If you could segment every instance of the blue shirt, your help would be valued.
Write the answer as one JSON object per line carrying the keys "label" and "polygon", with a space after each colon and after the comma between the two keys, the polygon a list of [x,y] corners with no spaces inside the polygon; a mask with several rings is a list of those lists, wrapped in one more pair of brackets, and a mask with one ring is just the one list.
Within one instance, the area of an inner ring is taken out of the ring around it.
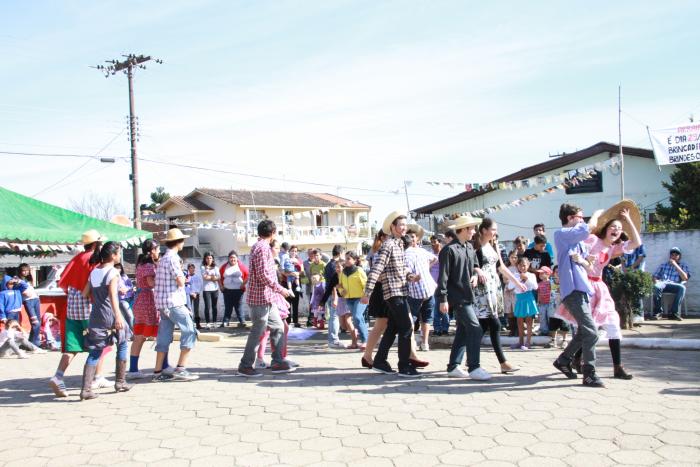
{"label": "blue shirt", "polygon": [[639,264],[636,269],[643,271],[645,271],[646,257],[646,252],[643,244],[638,247],[631,253],[624,255],[625,267],[630,268],[635,262],[640,257],[644,258]]}
{"label": "blue shirt", "polygon": [[[660,265],[657,269],[654,274],[655,279],[667,282],[681,283],[682,281],[678,272],[675,267],[670,264],[670,262],[667,262]],[[688,265],[682,261],[678,261],[678,266],[685,272],[689,279],[691,275]]]}
{"label": "blue shirt", "polygon": [[[546,241],[545,247],[545,251],[550,254],[550,258],[554,259],[555,257],[551,243],[547,242]],[[527,249],[533,249],[535,245],[534,241],[533,241],[528,244]],[[505,261],[504,264],[506,264]]]}
{"label": "blue shirt", "polygon": [[589,235],[589,227],[584,221],[573,227],[565,227],[554,232],[554,243],[556,247],[561,296],[562,300],[575,291],[580,291],[592,295],[593,291],[587,276],[587,272],[583,266],[573,261],[570,256],[573,252],[585,257],[582,243]]}
{"label": "blue shirt", "polygon": [[11,289],[7,289],[0,292],[0,319],[7,319],[7,313],[21,310],[22,304],[22,296],[20,290]]}

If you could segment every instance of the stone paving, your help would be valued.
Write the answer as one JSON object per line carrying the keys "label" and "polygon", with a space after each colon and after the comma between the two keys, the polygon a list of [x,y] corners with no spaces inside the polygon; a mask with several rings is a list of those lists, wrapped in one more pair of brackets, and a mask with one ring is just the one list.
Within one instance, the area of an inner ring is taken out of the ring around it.
{"label": "stone paving", "polygon": [[[609,387],[601,390],[585,388],[555,373],[551,363],[558,351],[542,349],[507,352],[509,360],[523,369],[514,375],[495,374],[490,382],[447,379],[444,372],[449,350],[435,350],[422,354],[433,363],[422,379],[409,381],[360,369],[358,351],[327,351],[320,338],[290,345],[290,357],[304,365],[294,373],[248,380],[233,376],[244,342],[244,333],[236,332],[215,343],[198,343],[189,366],[202,377],[194,383],[141,383],[128,393],[116,394],[110,389],[99,390],[100,398],[80,403],[76,394],[85,357],[79,356],[66,374],[72,397],[56,400],[45,384],[57,364],[59,354],[36,355],[27,360],[0,359],[0,404],[3,416],[3,449],[0,465],[133,465],[204,466],[228,465],[425,466],[436,465],[601,466],[617,464],[644,465],[700,465],[700,353],[625,349],[623,354],[629,371],[637,375],[633,381],[613,380],[609,351],[599,348],[600,373]],[[482,366],[495,373],[498,361],[490,349],[482,348]],[[153,351],[145,346],[142,367],[153,364]]]}

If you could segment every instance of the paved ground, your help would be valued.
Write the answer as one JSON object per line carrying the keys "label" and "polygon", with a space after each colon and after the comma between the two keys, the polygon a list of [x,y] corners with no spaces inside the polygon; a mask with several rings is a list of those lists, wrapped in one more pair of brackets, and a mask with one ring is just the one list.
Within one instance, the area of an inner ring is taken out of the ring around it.
{"label": "paved ground", "polygon": [[623,331],[624,337],[642,337],[663,338],[686,339],[700,339],[700,315],[696,314],[692,314],[681,322],[668,320],[647,321],[643,322],[640,326],[636,326],[632,329]]}
{"label": "paved ground", "polygon": [[[616,464],[700,465],[700,352],[626,350],[624,354],[628,369],[637,376],[633,381],[612,380],[609,351],[599,352],[600,372],[609,387],[603,390],[587,389],[554,373],[551,363],[557,351],[541,349],[507,354],[511,361],[523,369],[514,376],[498,375],[489,383],[448,380],[443,372],[449,351],[436,349],[424,355],[433,362],[423,379],[411,382],[359,369],[359,353],[347,351],[326,351],[320,339],[291,344],[291,356],[304,366],[295,373],[249,381],[232,376],[243,345],[242,333],[236,332],[215,343],[199,343],[189,366],[202,377],[195,383],[144,383],[121,395],[105,389],[97,400],[79,402],[77,395],[57,401],[45,385],[58,360],[58,354],[38,355],[28,360],[0,359],[0,403],[3,422],[3,465],[73,465],[90,464],[131,465],[319,465],[426,466],[438,464],[467,465],[565,465],[600,466]],[[67,382],[73,389],[78,387],[84,356],[68,371]],[[493,372],[498,365],[492,351],[483,349],[483,364]],[[143,359],[147,365],[154,361],[150,348]]]}

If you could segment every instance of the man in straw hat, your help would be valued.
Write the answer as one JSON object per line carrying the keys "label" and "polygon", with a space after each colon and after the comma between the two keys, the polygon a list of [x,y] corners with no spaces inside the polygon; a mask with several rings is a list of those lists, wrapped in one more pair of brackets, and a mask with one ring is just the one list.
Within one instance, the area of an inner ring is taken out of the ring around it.
{"label": "man in straw hat", "polygon": [[[456,238],[441,250],[439,258],[440,268],[437,293],[440,303],[440,312],[445,314],[452,308],[457,326],[448,364],[447,371],[449,377],[466,378],[477,380],[489,380],[492,376],[480,366],[480,346],[483,332],[473,307],[474,300],[473,287],[476,287],[479,275],[484,274],[479,270],[475,250],[470,242],[481,220],[465,214],[449,222],[449,228],[455,232]],[[467,372],[461,368],[466,351],[467,357]]]}
{"label": "man in straw hat", "polygon": [[[560,292],[562,299],[562,303],[573,317],[577,324],[577,332],[560,356],[552,364],[569,379],[577,378],[571,367],[572,360],[577,350],[582,349],[583,369],[583,384],[592,387],[604,387],[603,383],[597,376],[595,370],[595,346],[598,340],[597,327],[592,315],[590,304],[590,299],[594,291],[588,278],[588,274],[583,264],[576,260],[579,256],[585,256],[586,250],[582,242],[590,236],[590,227],[584,220],[582,209],[577,206],[565,203],[560,206],[559,217],[563,228],[554,232],[554,240],[557,253],[557,262],[559,267]],[[590,224],[594,226],[603,210],[599,210],[591,217]]]}
{"label": "man in straw hat", "polygon": [[[156,307],[160,314],[160,320],[155,348],[157,353],[153,382],[182,381],[193,381],[200,378],[186,370],[186,365],[189,354],[196,342],[196,330],[190,312],[187,307],[187,299],[185,289],[186,279],[178,253],[183,249],[185,239],[190,236],[184,235],[179,228],[170,228],[167,233],[165,243],[167,250],[158,262],[156,270],[154,293]],[[180,329],[180,354],[175,371],[170,374],[163,371],[164,359],[172,342],[175,325]]]}
{"label": "man in straw hat", "polygon": [[261,372],[254,368],[260,340],[266,329],[270,329],[270,341],[272,350],[270,371],[275,374],[292,372],[295,368],[283,358],[281,351],[286,347],[284,340],[284,325],[277,309],[273,304],[273,294],[280,294],[286,298],[292,293],[279,283],[275,269],[271,243],[276,237],[276,225],[270,220],[263,220],[258,225],[257,229],[259,238],[257,243],[251,249],[249,264],[249,274],[247,298],[247,303],[250,308],[250,315],[252,327],[248,336],[244,352],[239,364],[237,376],[250,378],[263,376]]}
{"label": "man in straw hat", "polygon": [[388,307],[388,322],[373,363],[372,370],[386,374],[396,373],[387,361],[388,353],[398,334],[399,371],[398,376],[412,378],[421,377],[414,365],[410,360],[411,347],[412,325],[408,300],[408,281],[413,281],[418,278],[406,268],[405,256],[401,238],[405,235],[407,228],[407,216],[401,212],[395,211],[387,216],[383,224],[382,231],[390,233],[391,237],[383,242],[370,271],[361,302],[367,304],[377,282],[380,281],[383,289],[383,297]]}
{"label": "man in straw hat", "polygon": [[[62,356],[55,374],[49,381],[49,385],[57,397],[67,397],[68,393],[63,379],[64,373],[75,356],[79,353],[88,351],[83,347],[83,334],[88,328],[91,305],[90,300],[81,294],[87,283],[91,272],[99,263],[99,252],[102,242],[106,240],[97,230],[92,229],[83,233],[80,241],[83,245],[84,251],[75,256],[62,271],[58,286],[67,294],[67,310],[64,331],[62,336]],[[111,383],[102,376],[96,376],[94,382],[95,387],[108,387]],[[103,359],[101,358],[97,366],[96,373],[101,375]]]}

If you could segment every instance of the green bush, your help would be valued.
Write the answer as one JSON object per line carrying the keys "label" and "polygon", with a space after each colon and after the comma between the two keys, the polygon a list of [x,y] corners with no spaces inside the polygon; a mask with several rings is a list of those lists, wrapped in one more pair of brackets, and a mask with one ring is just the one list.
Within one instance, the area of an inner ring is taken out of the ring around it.
{"label": "green bush", "polygon": [[610,286],[611,294],[616,305],[616,309],[620,316],[621,325],[623,329],[628,329],[632,327],[632,318],[633,314],[641,314],[640,305],[641,299],[650,295],[653,290],[654,282],[652,274],[638,270],[635,270],[625,273],[616,268],[611,275]]}

